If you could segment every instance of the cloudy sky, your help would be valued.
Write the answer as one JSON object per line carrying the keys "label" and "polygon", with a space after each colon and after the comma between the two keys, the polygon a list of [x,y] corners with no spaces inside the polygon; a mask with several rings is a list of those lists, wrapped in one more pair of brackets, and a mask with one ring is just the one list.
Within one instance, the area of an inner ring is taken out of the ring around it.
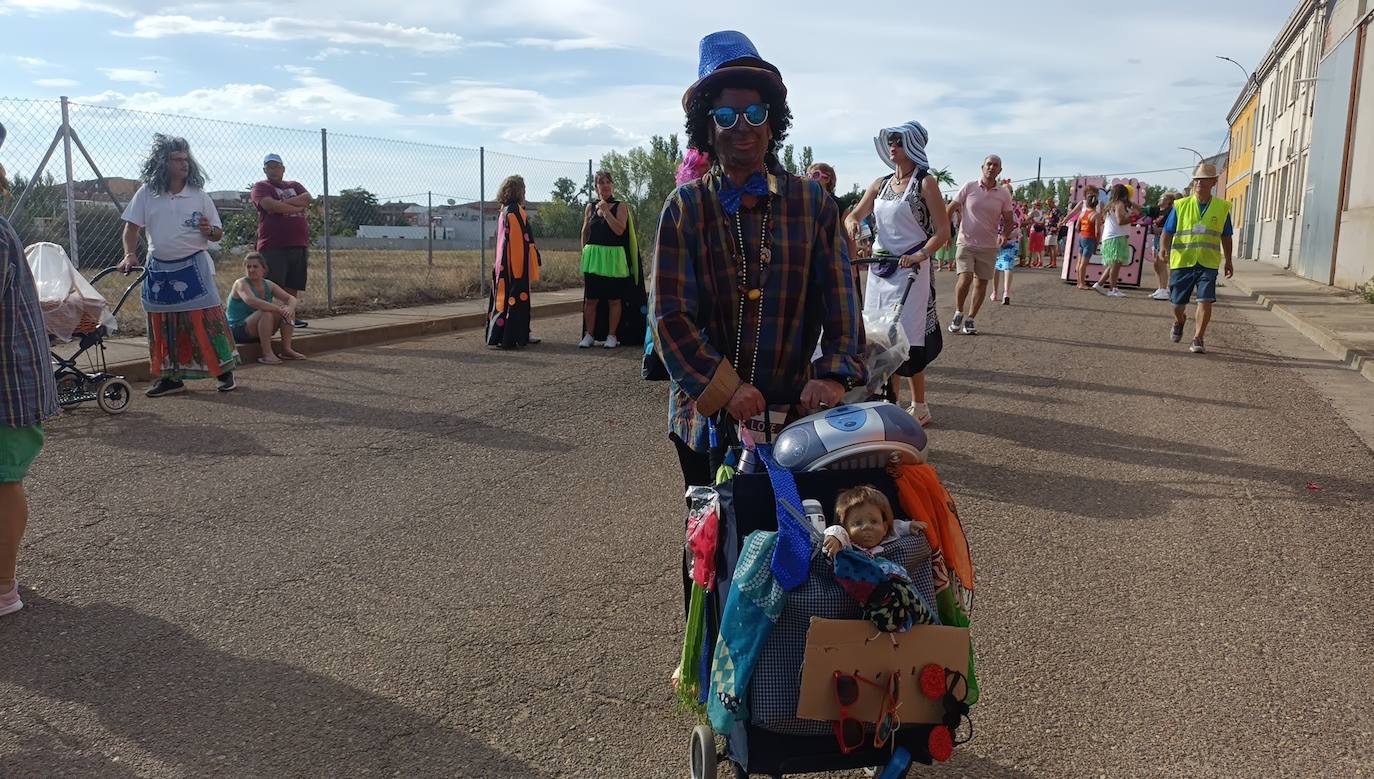
{"label": "cloudy sky", "polygon": [[[950,167],[960,180],[972,178],[984,153],[1001,153],[1011,178],[1034,177],[1039,156],[1045,175],[1128,172],[1188,166],[1194,158],[1179,145],[1215,154],[1226,137],[1225,116],[1244,79],[1238,68],[1215,57],[1224,54],[1253,69],[1289,15],[1294,0],[1229,0],[1151,16],[1140,3],[1005,2],[874,4],[745,2],[705,4],[686,14],[682,4],[555,0],[380,3],[358,0],[217,3],[140,0],[0,0],[0,97],[51,98],[65,94],[79,102],[270,125],[473,147],[553,160],[587,160],[681,128],[680,94],[695,78],[699,37],[714,29],[742,29],[785,75],[796,120],[790,140],[837,166],[843,187],[884,173],[870,140],[877,128],[916,117],[930,129],[932,164]],[[1154,181],[1182,181],[1178,173],[1141,177]]]}

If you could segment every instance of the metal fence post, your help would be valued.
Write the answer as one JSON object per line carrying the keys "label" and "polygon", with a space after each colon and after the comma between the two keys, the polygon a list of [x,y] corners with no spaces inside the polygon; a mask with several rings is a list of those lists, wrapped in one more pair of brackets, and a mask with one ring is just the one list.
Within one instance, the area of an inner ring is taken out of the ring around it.
{"label": "metal fence post", "polygon": [[323,193],[322,201],[323,207],[323,220],[326,284],[327,307],[332,313],[333,307],[332,263],[331,244],[331,213],[328,172],[328,154],[327,129],[321,128],[321,153],[323,177],[322,185]]}
{"label": "metal fence post", "polygon": [[433,191],[427,193],[428,197],[427,214],[427,244],[428,266],[433,267],[433,254],[434,224],[432,210]]}
{"label": "metal fence post", "polygon": [[588,158],[587,176],[586,187],[588,195],[589,201],[594,200],[595,194],[593,167],[593,161]]}
{"label": "metal fence post", "polygon": [[485,147],[479,147],[479,224],[478,235],[480,246],[479,285],[479,293],[485,294],[486,270],[485,206]]}
{"label": "metal fence post", "polygon": [[[61,96],[62,131],[66,181],[65,190],[69,245],[69,256],[75,267],[81,268],[76,222],[74,187],[73,160],[69,114],[69,105],[67,96]],[[29,183],[30,189],[34,184]]]}

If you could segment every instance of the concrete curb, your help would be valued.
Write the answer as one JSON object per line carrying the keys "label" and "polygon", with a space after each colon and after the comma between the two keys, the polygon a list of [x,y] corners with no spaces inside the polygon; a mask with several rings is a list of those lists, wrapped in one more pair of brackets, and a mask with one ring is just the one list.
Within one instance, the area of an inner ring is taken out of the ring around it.
{"label": "concrete curb", "polygon": [[1277,315],[1295,329],[1370,381],[1374,383],[1374,353],[1352,348],[1343,341],[1338,334],[1305,318],[1282,303],[1276,302],[1264,294],[1258,293],[1238,274],[1229,280],[1232,285],[1243,294]]}
{"label": "concrete curb", "polygon": [[[298,331],[295,340],[304,352],[311,355],[393,341],[410,339],[483,327],[486,322],[486,312],[474,312],[332,332],[318,332]],[[150,364],[147,359],[109,364],[110,372],[122,375],[132,382],[151,382]],[[583,301],[579,299],[533,306],[533,313],[538,316],[558,316],[582,311]],[[241,344],[237,347],[244,366],[255,365],[261,350],[256,344]]]}

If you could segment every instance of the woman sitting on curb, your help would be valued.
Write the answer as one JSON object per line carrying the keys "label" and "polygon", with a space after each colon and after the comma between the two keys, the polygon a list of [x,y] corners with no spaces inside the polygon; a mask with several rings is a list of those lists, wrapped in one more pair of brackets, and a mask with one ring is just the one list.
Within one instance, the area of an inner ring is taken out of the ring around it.
{"label": "woman sitting on curb", "polygon": [[[297,300],[275,283],[265,278],[266,266],[262,255],[251,251],[244,259],[246,275],[233,284],[226,306],[226,314],[235,342],[239,344],[260,343],[262,355],[258,362],[278,366],[284,360],[306,359],[304,355],[294,350],[292,346]],[[279,358],[271,347],[272,336],[279,330],[281,334],[282,354]]]}

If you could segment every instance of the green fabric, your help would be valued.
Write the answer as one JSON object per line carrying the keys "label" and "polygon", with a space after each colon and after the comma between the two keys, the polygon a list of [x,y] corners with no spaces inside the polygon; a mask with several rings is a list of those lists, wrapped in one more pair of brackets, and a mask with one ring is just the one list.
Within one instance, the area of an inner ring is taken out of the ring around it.
{"label": "green fabric", "polygon": [[701,664],[705,627],[705,611],[708,606],[706,592],[701,586],[694,583],[691,591],[686,629],[680,660],[680,676],[676,691],[680,703],[689,710],[703,710],[704,708],[699,702],[701,687]]}
{"label": "green fabric", "polygon": [[36,424],[18,428],[0,425],[0,483],[21,482],[26,477],[30,467],[42,448],[45,437],[41,425]]}
{"label": "green fabric", "polygon": [[1171,242],[1170,269],[1188,268],[1198,265],[1214,270],[1220,267],[1222,260],[1221,237],[1232,206],[1228,201],[1217,198],[1211,200],[1204,215],[1195,196],[1175,201],[1173,209],[1177,219],[1177,228]]}
{"label": "green fabric", "polygon": [[629,277],[636,280],[641,279],[639,249],[633,208],[628,203],[626,207],[627,214],[628,250],[628,259]]}
{"label": "green fabric", "polygon": [[[236,327],[245,323],[247,318],[256,310],[231,291],[226,306],[226,317],[231,327]],[[271,284],[264,279],[264,289],[265,295],[262,299],[267,302],[272,302]]]}
{"label": "green fabric", "polygon": [[616,246],[604,246],[596,244],[588,244],[583,247],[580,271],[585,274],[591,274],[614,278],[627,278],[631,276],[624,247]]}
{"label": "green fabric", "polygon": [[[971,620],[959,603],[954,587],[947,587],[936,595],[937,607],[941,624],[956,627],[971,627]],[[978,701],[980,690],[976,676],[975,655],[972,639],[970,637],[968,667],[966,676],[967,680],[968,692],[964,702],[971,706]]]}
{"label": "green fabric", "polygon": [[1104,265],[1116,264],[1125,265],[1131,262],[1131,252],[1128,236],[1118,236],[1104,241],[1101,248]]}

